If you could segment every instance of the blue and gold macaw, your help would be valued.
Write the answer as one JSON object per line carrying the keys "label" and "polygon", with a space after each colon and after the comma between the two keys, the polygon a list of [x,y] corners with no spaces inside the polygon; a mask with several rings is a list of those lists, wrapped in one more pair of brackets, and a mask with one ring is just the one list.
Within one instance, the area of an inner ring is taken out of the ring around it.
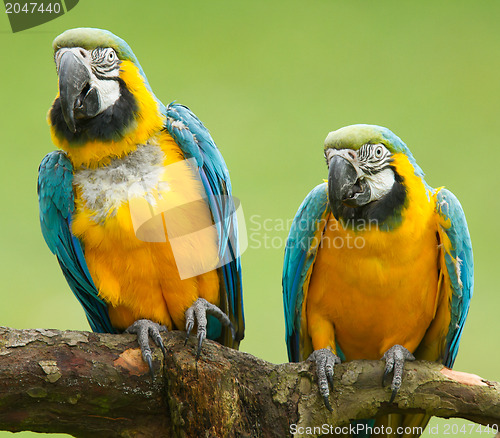
{"label": "blue and gold macaw", "polygon": [[[328,398],[335,364],[356,359],[386,360],[385,376],[393,371],[391,403],[401,385],[404,361],[418,359],[440,362],[451,368],[455,360],[473,289],[473,261],[471,243],[465,216],[457,198],[449,190],[430,188],[407,146],[388,129],[373,125],[351,125],[330,133],[325,140],[324,153],[329,170],[328,181],[314,188],[300,206],[292,225],[285,252],[283,276],[283,295],[289,360],[296,362],[309,358],[316,362],[319,388],[327,407],[331,410]],[[398,425],[411,426],[426,425],[429,417],[424,415],[391,415],[376,419],[377,425],[390,425],[394,432]]]}
{"label": "blue and gold macaw", "polygon": [[177,104],[163,105],[155,96],[137,59],[125,41],[105,30],[89,28],[67,30],[54,40],[53,47],[59,82],[59,92],[49,112],[48,119],[54,144],[61,149],[48,154],[40,164],[38,184],[41,229],[47,244],[57,258],[70,287],[83,307],[92,330],[99,332],[118,333],[125,330],[137,334],[144,358],[152,369],[149,336],[164,350],[159,331],[185,328],[189,334],[196,324],[199,354],[205,336],[237,349],[244,332],[240,258],[238,252],[237,225],[228,170],[220,153],[206,128],[187,107]]}

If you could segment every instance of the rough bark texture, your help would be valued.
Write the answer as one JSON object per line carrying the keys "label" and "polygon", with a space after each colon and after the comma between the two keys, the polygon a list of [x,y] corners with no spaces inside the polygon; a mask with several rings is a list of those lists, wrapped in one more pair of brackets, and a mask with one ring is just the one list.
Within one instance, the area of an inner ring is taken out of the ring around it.
{"label": "rough bark texture", "polygon": [[184,333],[167,333],[164,338],[168,354],[164,360],[157,348],[154,355],[155,379],[151,378],[138,350],[134,335],[114,335],[40,329],[22,330],[0,328],[0,429],[13,431],[64,432],[79,437],[220,437],[229,436],[252,437],[282,437],[290,435],[290,423],[302,426],[345,425],[352,419],[370,418],[378,414],[397,412],[426,412],[439,417],[460,417],[485,425],[500,426],[500,385],[473,375],[451,371],[438,364],[418,361],[406,364],[402,388],[393,404],[389,404],[390,389],[381,387],[383,364],[377,361],[355,361],[337,366],[331,400],[333,413],[327,412],[318,393],[312,363],[274,365],[242,352],[234,351],[209,341],[204,344],[200,360],[195,362],[195,338],[184,347]]}

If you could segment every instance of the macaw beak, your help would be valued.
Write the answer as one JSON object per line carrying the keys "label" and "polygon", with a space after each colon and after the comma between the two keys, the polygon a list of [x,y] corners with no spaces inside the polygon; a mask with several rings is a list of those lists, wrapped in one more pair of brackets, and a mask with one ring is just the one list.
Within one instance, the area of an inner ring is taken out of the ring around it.
{"label": "macaw beak", "polygon": [[363,206],[370,202],[371,194],[370,186],[364,178],[359,178],[358,172],[354,164],[345,157],[338,155],[334,155],[330,161],[328,181],[328,194],[330,206],[334,216],[338,219],[339,214],[343,206],[354,208]]}
{"label": "macaw beak", "polygon": [[75,119],[90,118],[98,114],[99,108],[99,99],[97,89],[91,88],[90,83],[91,78],[89,69],[82,60],[73,51],[68,51],[62,54],[59,64],[58,74],[59,76],[59,88],[62,113],[68,127],[72,132],[76,132],[76,124]]}

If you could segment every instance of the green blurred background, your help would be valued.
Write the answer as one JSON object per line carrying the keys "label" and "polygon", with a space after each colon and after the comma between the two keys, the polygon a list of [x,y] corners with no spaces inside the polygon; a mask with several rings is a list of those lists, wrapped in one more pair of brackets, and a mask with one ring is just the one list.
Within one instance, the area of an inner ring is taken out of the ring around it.
{"label": "green blurred background", "polygon": [[[247,329],[241,349],[274,363],[287,362],[281,294],[281,269],[287,224],[307,192],[328,175],[321,149],[327,132],[351,123],[373,123],[389,127],[407,143],[433,187],[445,185],[459,197],[467,216],[475,253],[475,294],[455,368],[500,381],[498,322],[500,299],[496,277],[500,236],[495,218],[500,216],[498,193],[498,120],[500,113],[500,31],[498,27],[500,3],[491,1],[343,2],[334,0],[237,2],[229,0],[158,2],[83,0],[71,11],[52,22],[12,35],[6,14],[0,18],[0,44],[2,55],[0,74],[2,153],[0,164],[2,212],[1,225],[0,274],[2,278],[0,324],[17,328],[47,328],[89,330],[84,314],[65,281],[39,230],[36,190],[37,166],[44,155],[53,149],[45,116],[58,89],[51,47],[52,39],[67,28],[86,26],[105,28],[126,39],[137,55],[157,96],[165,103],[176,100],[189,106],[211,131],[230,169],[234,194],[241,199],[247,221],[249,247],[243,256],[245,306]],[[444,420],[433,420],[432,425],[440,424],[442,436]],[[22,438],[35,435],[21,432]]]}

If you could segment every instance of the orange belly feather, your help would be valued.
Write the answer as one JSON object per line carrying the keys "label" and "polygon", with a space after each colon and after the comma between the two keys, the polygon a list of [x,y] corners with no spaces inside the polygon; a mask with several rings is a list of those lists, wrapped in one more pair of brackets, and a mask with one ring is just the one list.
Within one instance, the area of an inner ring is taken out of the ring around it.
{"label": "orange belly feather", "polygon": [[344,229],[331,214],[318,252],[311,277],[305,307],[308,331],[314,349],[329,348],[336,352],[337,343],[347,360],[362,359],[380,359],[384,352],[397,343],[414,352],[422,340],[435,315],[438,297],[438,244],[436,236],[438,225],[434,211],[435,201],[421,182],[408,178],[406,183],[411,185],[408,194],[408,208],[404,211],[401,225],[389,232],[381,231],[376,227],[356,232]]}
{"label": "orange belly feather", "polygon": [[[138,239],[135,233],[128,201],[124,202],[103,220],[96,220],[94,211],[90,210],[77,186],[76,193],[76,211],[73,218],[72,231],[83,243],[85,250],[85,257],[89,271],[99,292],[99,296],[107,303],[112,324],[119,329],[124,329],[140,318],[146,318],[165,325],[170,329],[177,328],[184,328],[185,320],[184,313],[200,296],[219,306],[219,279],[216,269],[184,280],[180,278],[171,245],[165,232],[166,242],[149,242]],[[162,132],[156,140],[164,154],[164,166],[183,160],[182,152],[168,133]],[[186,186],[193,185],[193,191],[200,190],[195,179],[182,182]]]}

